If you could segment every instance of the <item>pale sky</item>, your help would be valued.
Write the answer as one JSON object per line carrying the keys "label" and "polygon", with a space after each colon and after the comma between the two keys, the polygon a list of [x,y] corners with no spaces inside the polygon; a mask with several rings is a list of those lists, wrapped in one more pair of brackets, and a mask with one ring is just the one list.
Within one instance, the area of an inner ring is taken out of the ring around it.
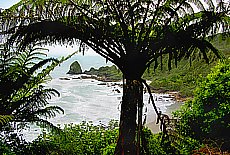
{"label": "pale sky", "polygon": [[0,8],[6,9],[20,1],[21,0],[0,0]]}

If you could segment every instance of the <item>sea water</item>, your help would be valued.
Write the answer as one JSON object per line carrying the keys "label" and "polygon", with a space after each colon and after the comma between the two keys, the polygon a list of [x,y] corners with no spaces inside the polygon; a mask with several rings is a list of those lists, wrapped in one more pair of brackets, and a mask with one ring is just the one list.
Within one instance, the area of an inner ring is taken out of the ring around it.
{"label": "sea water", "polygon": [[[95,124],[101,123],[106,124],[112,119],[119,120],[120,112],[121,98],[122,100],[122,88],[117,87],[121,92],[121,93],[115,93],[114,88],[110,82],[105,85],[100,85],[102,82],[92,79],[76,79],[77,74],[73,76],[65,74],[68,72],[70,64],[75,60],[79,61],[83,69],[83,70],[87,70],[91,67],[99,68],[100,66],[111,65],[113,63],[106,63],[104,59],[98,56],[89,56],[83,57],[79,56],[75,56],[62,64],[62,65],[56,68],[51,74],[53,80],[46,82],[46,87],[53,88],[60,92],[60,97],[55,96],[49,101],[50,105],[59,106],[64,109],[65,113],[63,114],[57,114],[57,116],[48,120],[55,125],[59,124],[62,128],[66,124],[72,123],[75,124],[81,123],[83,121],[91,121]],[[149,117],[147,120],[155,119],[155,112],[152,105],[148,103],[149,96],[146,92],[144,95],[144,113]],[[41,133],[40,128],[33,126],[24,132],[25,138],[28,140],[33,140],[37,135]],[[167,107],[175,103],[173,100],[166,101],[162,100],[157,100],[155,103],[159,111],[166,112]],[[153,94],[154,98],[158,98],[163,94]],[[59,78],[64,77],[69,80],[65,80]]]}

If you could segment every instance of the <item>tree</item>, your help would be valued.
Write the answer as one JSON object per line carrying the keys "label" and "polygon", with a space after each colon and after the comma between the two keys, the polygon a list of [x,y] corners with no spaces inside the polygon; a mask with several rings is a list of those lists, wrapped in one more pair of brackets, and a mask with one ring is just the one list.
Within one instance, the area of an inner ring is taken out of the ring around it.
{"label": "tree", "polygon": [[[58,91],[54,89],[50,88],[46,88],[43,84],[48,78],[49,73],[58,65],[68,58],[62,58],[60,61],[56,59],[50,58],[42,58],[45,54],[39,51],[44,50],[44,49],[33,47],[28,47],[25,51],[21,53],[13,52],[3,47],[0,52],[1,52],[0,61],[1,61],[0,68],[0,84],[1,88],[0,93],[0,131],[4,131],[4,128],[11,124],[8,122],[16,122],[20,123],[19,125],[24,126],[25,124],[30,122],[35,123],[44,127],[49,127],[52,129],[58,129],[45,119],[44,118],[54,117],[58,113],[64,113],[63,109],[57,106],[48,106],[48,100],[54,95],[59,95]],[[46,67],[39,71],[45,64],[49,65]],[[50,62],[50,65],[47,64]]]}
{"label": "tree", "polygon": [[[208,58],[207,53],[211,50],[217,57],[221,57],[216,48],[209,42],[210,36],[220,32],[225,33],[229,33],[229,5],[222,0],[218,0],[216,5],[210,0],[205,1],[193,0],[129,0],[125,1],[109,0],[89,0],[85,1],[79,0],[38,0],[35,2],[28,0],[23,0],[2,13],[2,17],[1,21],[3,22],[2,31],[6,33],[11,34],[8,40],[9,44],[13,44],[16,42],[20,50],[24,49],[30,43],[38,43],[49,44],[56,43],[73,45],[72,44],[78,43],[83,52],[86,47],[90,47],[103,57],[117,65],[122,72],[124,77],[123,95],[121,108],[119,138],[117,144],[115,154],[138,154],[142,151],[139,149],[141,133],[135,130],[142,131],[143,85],[142,75],[151,63],[155,63],[154,68],[161,64],[162,56],[167,53],[169,70],[173,61],[177,66],[177,61],[183,58],[187,58],[199,50],[203,58],[208,62]],[[137,135],[137,143],[134,141]],[[138,126],[136,121],[138,117]]]}

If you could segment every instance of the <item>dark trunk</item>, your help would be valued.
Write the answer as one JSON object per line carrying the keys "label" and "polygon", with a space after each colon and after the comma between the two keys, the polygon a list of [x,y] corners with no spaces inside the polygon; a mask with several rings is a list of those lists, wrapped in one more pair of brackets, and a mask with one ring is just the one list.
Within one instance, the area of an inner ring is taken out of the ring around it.
{"label": "dark trunk", "polygon": [[143,88],[142,84],[140,80],[126,79],[126,80],[123,87],[123,97],[121,106],[120,127],[119,132],[119,136],[115,152],[116,155],[135,155],[139,154],[139,147],[137,147],[137,145],[135,141],[136,137],[137,125],[136,121],[137,115],[137,109],[138,105],[142,105],[143,101]]}

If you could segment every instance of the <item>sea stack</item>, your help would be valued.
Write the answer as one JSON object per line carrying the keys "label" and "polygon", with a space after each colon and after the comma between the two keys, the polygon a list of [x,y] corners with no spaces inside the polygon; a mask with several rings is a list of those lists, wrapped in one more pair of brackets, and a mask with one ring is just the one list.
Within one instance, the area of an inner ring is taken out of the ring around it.
{"label": "sea stack", "polygon": [[73,62],[70,66],[70,68],[68,72],[66,73],[69,74],[74,74],[72,75],[77,74],[82,74],[82,70],[80,65],[78,61]]}

